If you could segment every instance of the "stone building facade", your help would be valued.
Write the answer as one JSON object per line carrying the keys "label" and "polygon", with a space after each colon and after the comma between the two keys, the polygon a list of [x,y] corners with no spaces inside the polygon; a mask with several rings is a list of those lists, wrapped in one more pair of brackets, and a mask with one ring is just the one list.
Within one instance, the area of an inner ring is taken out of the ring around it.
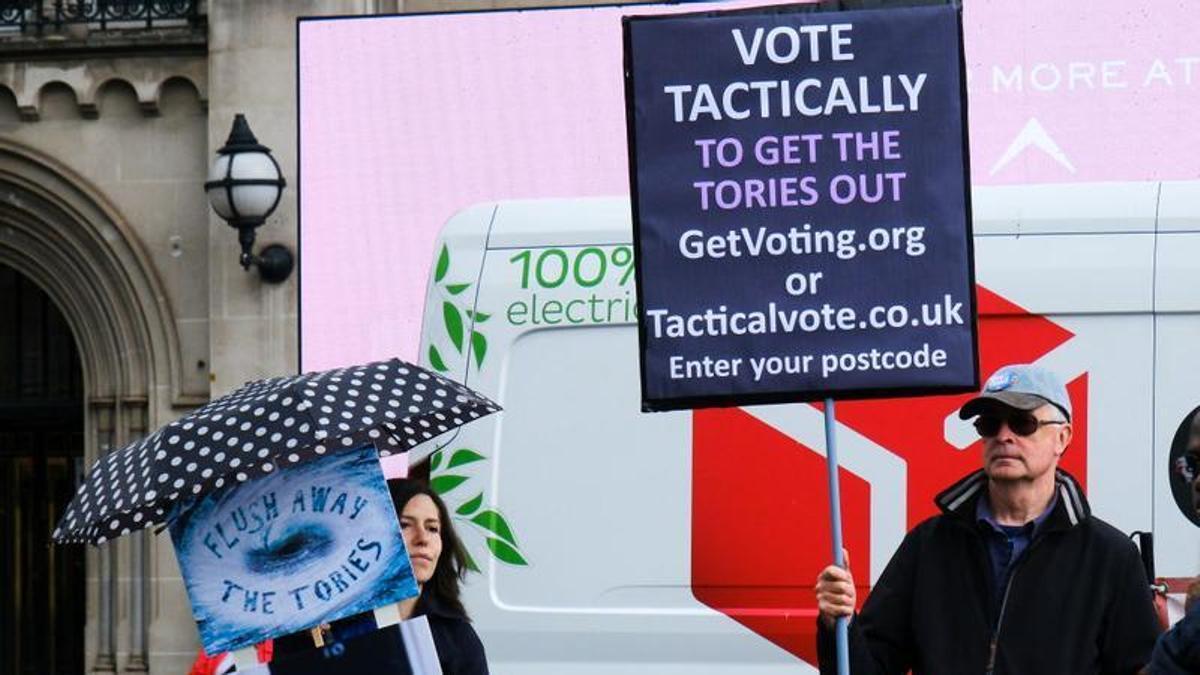
{"label": "stone building facade", "polygon": [[[277,211],[259,231],[256,249],[278,242],[294,249],[297,233],[295,20],[301,16],[447,11],[600,3],[442,0],[213,0],[105,3],[133,12],[121,20],[90,18],[59,24],[55,12],[99,4],[30,0],[0,7],[0,324],[0,573],[9,573],[8,588],[0,587],[0,672],[186,672],[199,644],[169,540],[146,532],[74,552],[46,546],[46,538],[80,474],[99,457],[250,379],[294,372],[298,362],[296,277],[274,286],[239,267],[237,235],[209,208],[202,187],[216,149],[223,145],[235,113],[245,113],[260,142],[272,148],[289,186]],[[147,5],[172,10],[174,15],[143,21]]]}

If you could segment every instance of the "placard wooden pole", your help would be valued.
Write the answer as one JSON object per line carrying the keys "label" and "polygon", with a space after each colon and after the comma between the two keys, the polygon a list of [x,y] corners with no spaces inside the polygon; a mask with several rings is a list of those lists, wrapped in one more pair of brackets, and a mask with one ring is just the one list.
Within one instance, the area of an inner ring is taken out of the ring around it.
{"label": "placard wooden pole", "polygon": [[[824,423],[831,519],[832,542],[834,565],[844,566],[839,479],[839,468],[836,445],[836,418],[835,403],[832,398],[826,398],[824,404]],[[848,647],[848,618],[842,617],[836,621],[836,647],[838,670],[839,675],[850,675]]]}

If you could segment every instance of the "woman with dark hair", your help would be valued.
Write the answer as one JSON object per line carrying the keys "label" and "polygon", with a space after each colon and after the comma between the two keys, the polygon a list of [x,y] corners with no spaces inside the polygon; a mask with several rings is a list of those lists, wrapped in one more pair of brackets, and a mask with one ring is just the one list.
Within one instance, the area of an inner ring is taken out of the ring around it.
{"label": "woman with dark hair", "polygon": [[483,645],[471,625],[460,598],[460,583],[466,575],[466,553],[454,530],[446,505],[427,484],[413,480],[398,480],[388,483],[420,594],[416,597],[400,603],[401,620],[426,615],[444,675],[486,675],[488,671]]}
{"label": "woman with dark hair", "polygon": [[[471,625],[460,598],[460,582],[465,578],[467,556],[453,528],[449,513],[444,503],[425,482],[414,480],[389,480],[389,489],[419,592],[419,596],[399,602],[399,611],[402,621],[423,615],[427,618],[443,675],[488,675],[488,669],[483,645]],[[335,621],[320,628],[326,639],[345,641],[364,636],[375,630],[375,617],[368,612]],[[287,657],[313,649],[313,638],[309,630],[275,639],[275,657]]]}

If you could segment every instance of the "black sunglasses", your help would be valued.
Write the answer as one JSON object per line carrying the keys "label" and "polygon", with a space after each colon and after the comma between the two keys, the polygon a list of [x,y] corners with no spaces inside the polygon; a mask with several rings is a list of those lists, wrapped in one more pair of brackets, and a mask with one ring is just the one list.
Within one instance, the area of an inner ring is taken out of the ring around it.
{"label": "black sunglasses", "polygon": [[1065,420],[1041,420],[1028,411],[1015,411],[1006,415],[988,414],[983,414],[977,417],[973,424],[981,437],[995,437],[999,432],[1005,422],[1011,431],[1019,436],[1026,437],[1032,435],[1043,426],[1067,424]]}

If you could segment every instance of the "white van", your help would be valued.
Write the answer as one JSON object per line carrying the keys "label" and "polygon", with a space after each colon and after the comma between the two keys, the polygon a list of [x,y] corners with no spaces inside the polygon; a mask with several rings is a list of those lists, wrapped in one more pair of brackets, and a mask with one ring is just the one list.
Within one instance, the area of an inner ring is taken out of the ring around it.
{"label": "white van", "polygon": [[[456,515],[456,525],[482,574],[471,576],[465,600],[497,674],[815,672],[812,580],[830,558],[821,412],[811,404],[649,414],[641,413],[629,199],[616,197],[479,204],[454,216],[443,229],[425,307],[421,361],[495,398],[506,410],[463,429],[430,458],[431,477]],[[1085,482],[1095,513],[1125,531],[1154,531],[1159,576],[1184,577],[1200,573],[1200,536],[1172,499],[1168,476],[1172,439],[1200,402],[1200,182],[1079,184],[979,188],[973,192],[981,358],[985,372],[1005,362],[1037,361],[1069,380],[1079,423],[1065,466]],[[875,580],[907,529],[933,512],[932,495],[979,464],[975,435],[953,414],[965,396],[839,403],[838,424],[847,547],[861,583]]]}

